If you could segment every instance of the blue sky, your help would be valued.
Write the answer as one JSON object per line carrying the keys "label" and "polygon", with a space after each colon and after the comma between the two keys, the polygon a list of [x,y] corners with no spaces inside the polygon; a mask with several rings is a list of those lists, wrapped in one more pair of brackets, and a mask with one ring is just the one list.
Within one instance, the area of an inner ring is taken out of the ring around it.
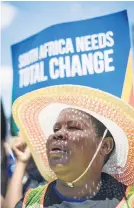
{"label": "blue sky", "polygon": [[[123,2],[103,2],[99,1],[99,2],[95,1],[83,2],[42,2],[14,2],[2,2],[2,23],[1,46],[2,56],[1,54],[2,75],[5,77],[2,80],[2,94],[3,100],[5,107],[6,115],[9,116],[11,112],[11,96],[12,74],[12,65],[10,47],[11,45],[20,41],[54,24],[78,20],[91,18],[108,14],[121,11],[127,8],[130,25],[130,30],[133,22],[134,25],[134,2],[125,1]],[[132,32],[130,35],[132,36]]]}

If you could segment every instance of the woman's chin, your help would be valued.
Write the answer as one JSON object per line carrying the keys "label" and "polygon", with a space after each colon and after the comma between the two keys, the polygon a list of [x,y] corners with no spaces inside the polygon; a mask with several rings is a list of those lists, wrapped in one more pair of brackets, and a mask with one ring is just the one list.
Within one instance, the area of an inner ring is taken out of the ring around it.
{"label": "woman's chin", "polygon": [[49,156],[49,164],[52,169],[55,168],[53,169],[61,168],[59,169],[66,167],[69,163],[70,159],[68,155],[58,154],[54,154],[56,155],[52,154],[54,155]]}

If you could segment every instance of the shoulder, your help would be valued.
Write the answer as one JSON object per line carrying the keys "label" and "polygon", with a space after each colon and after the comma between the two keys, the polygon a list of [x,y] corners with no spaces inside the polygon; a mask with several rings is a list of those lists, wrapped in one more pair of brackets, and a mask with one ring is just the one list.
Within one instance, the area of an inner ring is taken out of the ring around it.
{"label": "shoulder", "polygon": [[125,190],[126,190],[127,186],[123,184],[117,180],[112,176],[106,173],[102,173],[102,180],[106,183],[111,185],[111,189],[113,185],[116,185],[116,187],[121,188]]}
{"label": "shoulder", "polygon": [[38,195],[38,199],[39,199],[43,196],[41,195],[45,195],[45,193],[49,185],[49,183],[41,186],[37,186],[39,187],[33,189],[29,189],[26,193],[24,198],[23,203],[28,204],[26,203],[30,203],[31,199],[33,201],[35,201],[37,195]]}
{"label": "shoulder", "polygon": [[40,186],[36,187],[38,188],[29,189],[25,194],[23,198],[16,204],[15,208],[19,208],[26,207],[29,205],[31,206],[32,205],[37,204],[35,203],[40,204],[41,200],[43,202],[44,197],[48,187],[49,187],[49,185],[53,183],[53,182]]}
{"label": "shoulder", "polygon": [[111,188],[111,192],[112,191],[116,194],[114,195],[119,195],[117,194],[122,193],[123,199],[122,197],[123,201],[127,201],[129,204],[133,203],[133,206],[131,207],[134,207],[134,186],[127,186],[116,180],[115,178],[108,174],[104,173],[102,173],[102,179],[108,186],[109,187]]}
{"label": "shoulder", "polygon": [[118,199],[120,202],[122,199],[126,194],[127,186],[123,184],[117,180],[112,176],[108,174],[104,173],[102,173],[102,180],[103,188],[107,190],[107,194],[108,192],[110,196],[112,194],[113,197]]}

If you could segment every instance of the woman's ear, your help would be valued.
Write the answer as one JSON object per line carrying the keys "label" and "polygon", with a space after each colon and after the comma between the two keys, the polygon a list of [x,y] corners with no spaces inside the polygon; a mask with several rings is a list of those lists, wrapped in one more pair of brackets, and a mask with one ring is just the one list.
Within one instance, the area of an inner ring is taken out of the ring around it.
{"label": "woman's ear", "polygon": [[114,142],[112,137],[108,137],[104,139],[102,144],[100,153],[104,156],[108,155],[113,149],[114,145]]}

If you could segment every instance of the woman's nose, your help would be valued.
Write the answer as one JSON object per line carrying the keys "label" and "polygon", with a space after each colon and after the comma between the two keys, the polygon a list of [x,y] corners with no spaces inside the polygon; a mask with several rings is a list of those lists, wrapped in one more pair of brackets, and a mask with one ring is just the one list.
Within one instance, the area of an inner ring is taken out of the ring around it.
{"label": "woman's nose", "polygon": [[58,131],[54,134],[54,139],[61,140],[66,140],[67,139],[67,135],[64,129],[62,129]]}

